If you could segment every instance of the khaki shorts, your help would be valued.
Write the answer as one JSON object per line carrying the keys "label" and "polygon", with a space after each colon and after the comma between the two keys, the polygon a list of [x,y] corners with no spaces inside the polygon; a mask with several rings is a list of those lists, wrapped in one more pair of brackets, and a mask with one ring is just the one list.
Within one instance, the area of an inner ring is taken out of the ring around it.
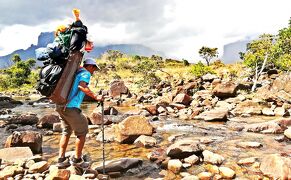
{"label": "khaki shorts", "polygon": [[66,107],[65,112],[63,107],[57,107],[56,110],[60,115],[62,119],[61,122],[62,130],[62,134],[65,135],[71,135],[72,131],[73,131],[76,136],[80,136],[85,135],[88,133],[88,122],[87,118],[83,115],[80,109],[76,108],[67,108]]}

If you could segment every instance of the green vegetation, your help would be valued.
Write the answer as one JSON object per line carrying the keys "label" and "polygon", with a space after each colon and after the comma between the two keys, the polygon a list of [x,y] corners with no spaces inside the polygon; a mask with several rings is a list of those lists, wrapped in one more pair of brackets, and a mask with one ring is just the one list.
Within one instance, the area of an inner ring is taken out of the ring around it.
{"label": "green vegetation", "polygon": [[213,69],[209,66],[205,66],[200,60],[198,63],[191,66],[191,70],[190,71],[194,76],[199,77],[204,75],[208,73],[214,73]]}
{"label": "green vegetation", "polygon": [[289,26],[280,30],[277,35],[265,34],[260,35],[258,39],[253,41],[248,44],[246,53],[240,53],[240,55],[243,60],[245,65],[255,70],[255,69],[260,70],[264,65],[267,67],[275,67],[281,70],[290,70],[291,64],[291,19],[290,17]]}
{"label": "green vegetation", "polygon": [[218,48],[211,48],[203,46],[204,47],[200,48],[198,54],[199,52],[200,57],[202,57],[206,62],[209,67],[210,63],[210,62],[213,58],[218,56]]}
{"label": "green vegetation", "polygon": [[33,59],[29,59],[25,61],[22,61],[19,55],[15,54],[11,59],[14,63],[14,65],[9,68],[0,71],[0,87],[3,91],[3,89],[14,88],[19,88],[25,84],[29,84],[34,85],[36,82],[37,76],[38,76],[36,72],[32,73],[31,72],[32,67],[34,66],[36,61]]}

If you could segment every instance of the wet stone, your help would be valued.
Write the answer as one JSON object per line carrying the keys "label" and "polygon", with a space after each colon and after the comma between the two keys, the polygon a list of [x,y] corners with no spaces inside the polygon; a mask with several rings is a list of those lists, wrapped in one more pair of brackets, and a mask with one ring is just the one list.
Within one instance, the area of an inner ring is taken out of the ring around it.
{"label": "wet stone", "polygon": [[202,152],[203,158],[203,159],[205,162],[209,162],[209,163],[217,165],[222,164],[223,160],[224,162],[224,157],[218,154],[216,154],[210,151],[206,150]]}
{"label": "wet stone", "polygon": [[176,159],[171,159],[170,161],[169,159],[168,166],[168,170],[169,170],[176,174],[179,173],[182,167],[182,162],[180,160]]}
{"label": "wet stone", "polygon": [[262,147],[262,144],[258,142],[240,142],[236,145],[243,148],[257,148]]}
{"label": "wet stone", "polygon": [[255,157],[249,157],[251,158],[247,158],[239,160],[238,163],[240,165],[246,165],[251,164],[255,162],[257,158]]}
{"label": "wet stone", "polygon": [[235,174],[235,172],[231,169],[227,167],[219,167],[220,174],[221,174],[223,178],[234,178]]}
{"label": "wet stone", "polygon": [[212,173],[208,172],[202,172],[197,175],[200,180],[210,180],[212,176]]}

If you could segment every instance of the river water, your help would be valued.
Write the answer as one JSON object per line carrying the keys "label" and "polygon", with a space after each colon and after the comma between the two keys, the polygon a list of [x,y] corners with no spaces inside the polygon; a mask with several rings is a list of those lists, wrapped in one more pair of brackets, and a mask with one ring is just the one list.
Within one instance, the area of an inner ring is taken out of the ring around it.
{"label": "river water", "polygon": [[[259,162],[262,157],[267,154],[279,153],[284,154],[291,154],[291,146],[290,142],[278,142],[273,139],[279,135],[251,133],[237,130],[232,128],[234,122],[236,127],[249,123],[262,122],[275,119],[274,117],[263,117],[238,118],[233,118],[226,122],[205,122],[193,120],[180,120],[176,118],[166,117],[160,117],[158,121],[151,122],[154,127],[156,127],[156,131],[153,135],[158,141],[157,147],[167,148],[172,143],[168,141],[169,136],[180,135],[186,138],[195,139],[199,140],[205,143],[205,149],[221,155],[225,158],[223,165],[233,169],[236,173],[236,177],[255,179],[263,176],[255,165],[251,166],[241,166],[237,165],[237,161],[244,158],[253,157],[257,157]],[[147,177],[160,177],[157,173],[161,170],[156,167],[154,163],[149,162],[146,157],[147,153],[151,152],[151,148],[136,147],[135,145],[121,144],[114,142],[105,144],[105,154],[107,160],[129,157],[134,157],[143,159],[146,165],[138,176],[133,176],[125,175],[120,179],[141,179]],[[52,135],[45,135],[43,138],[43,157],[52,163],[55,162],[58,152],[58,146],[60,133],[55,133]],[[33,106],[25,104],[12,109],[13,112],[21,114],[29,112],[36,114],[40,118],[45,115],[52,114],[57,114],[54,110],[54,106],[47,104],[40,104]],[[84,148],[84,152],[89,154],[93,162],[102,162],[102,151],[100,142],[96,141],[96,136],[91,136],[93,129],[87,138],[86,143]],[[184,171],[196,175],[207,168],[207,163],[201,163],[192,167]],[[240,142],[245,142],[248,141],[260,142],[263,146],[259,148],[243,148],[236,146]],[[115,106],[118,111],[122,113],[139,111],[139,109],[128,104],[121,106]],[[83,113],[89,115],[96,107],[96,103],[84,103],[82,106]],[[67,151],[73,151],[75,137],[71,137]],[[2,141],[8,135],[1,127]],[[179,179],[179,176],[174,177]]]}

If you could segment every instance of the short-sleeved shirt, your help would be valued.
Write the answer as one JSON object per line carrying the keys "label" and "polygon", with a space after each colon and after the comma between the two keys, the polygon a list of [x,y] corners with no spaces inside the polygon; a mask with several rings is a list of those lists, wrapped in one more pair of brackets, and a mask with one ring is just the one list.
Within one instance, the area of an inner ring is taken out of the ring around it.
{"label": "short-sleeved shirt", "polygon": [[84,98],[85,94],[85,93],[81,91],[78,87],[80,82],[83,81],[88,85],[90,81],[91,75],[89,71],[88,71],[84,68],[80,68],[77,72],[73,85],[71,89],[71,91],[68,98],[69,103],[68,103],[66,107],[69,108],[79,108],[80,110],[80,106]]}

